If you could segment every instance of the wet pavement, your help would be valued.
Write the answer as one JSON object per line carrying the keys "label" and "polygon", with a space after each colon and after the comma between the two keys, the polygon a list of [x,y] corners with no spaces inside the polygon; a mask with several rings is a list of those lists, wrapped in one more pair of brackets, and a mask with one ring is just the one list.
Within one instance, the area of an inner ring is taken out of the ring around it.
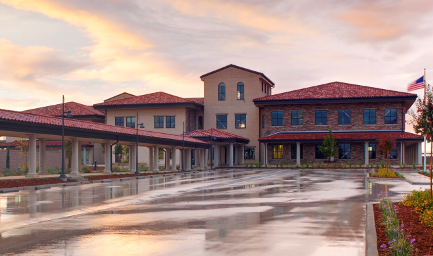
{"label": "wet pavement", "polygon": [[403,180],[370,182],[365,179],[365,172],[360,170],[273,170],[259,172],[251,170],[219,171],[122,181],[89,184],[72,187],[56,187],[46,190],[24,191],[0,195],[0,255],[237,255],[365,255],[365,203],[378,201],[376,194],[386,190],[394,200],[403,199],[403,194],[427,186],[411,185]]}

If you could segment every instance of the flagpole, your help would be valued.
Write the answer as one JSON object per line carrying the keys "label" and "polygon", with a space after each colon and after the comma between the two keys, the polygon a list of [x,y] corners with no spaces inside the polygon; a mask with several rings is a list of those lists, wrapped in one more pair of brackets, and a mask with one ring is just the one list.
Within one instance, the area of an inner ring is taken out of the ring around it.
{"label": "flagpole", "polygon": [[[427,91],[426,84],[426,70],[424,67],[424,77],[423,75],[424,83],[424,100],[425,106],[427,109],[426,89]],[[426,142],[426,135],[424,135],[424,172],[426,172],[426,147],[427,149]]]}

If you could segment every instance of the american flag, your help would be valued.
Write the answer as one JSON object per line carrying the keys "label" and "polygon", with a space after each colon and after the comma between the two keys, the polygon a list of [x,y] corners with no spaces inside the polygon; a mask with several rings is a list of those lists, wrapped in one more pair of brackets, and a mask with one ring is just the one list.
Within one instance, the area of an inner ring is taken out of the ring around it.
{"label": "american flag", "polygon": [[412,82],[408,85],[407,91],[412,91],[420,89],[423,89],[424,87],[424,76],[423,76],[418,79]]}

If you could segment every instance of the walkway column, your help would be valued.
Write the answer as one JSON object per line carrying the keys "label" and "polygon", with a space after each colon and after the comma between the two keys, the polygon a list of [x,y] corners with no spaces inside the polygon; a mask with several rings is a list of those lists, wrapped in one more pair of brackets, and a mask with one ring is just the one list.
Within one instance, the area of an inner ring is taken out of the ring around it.
{"label": "walkway column", "polygon": [[364,149],[364,150],[365,166],[367,167],[369,163],[369,142],[365,142]]}
{"label": "walkway column", "polygon": [[300,158],[302,157],[300,157],[301,155],[300,150],[301,146],[300,148],[300,142],[297,142],[296,145],[296,151],[297,149],[296,156],[296,163],[297,165],[301,165]]}
{"label": "walkway column", "polygon": [[170,148],[165,148],[166,153],[165,156],[165,163],[166,167],[165,170],[169,171],[170,169]]}
{"label": "walkway column", "polygon": [[176,148],[172,148],[172,164],[171,168],[173,172],[177,171],[176,167],[177,161],[177,150]]}
{"label": "walkway column", "polygon": [[233,167],[233,146],[235,145],[231,144],[229,146],[229,167]]}
{"label": "walkway column", "polygon": [[186,153],[186,159],[187,157],[186,161],[187,165],[186,170],[192,170],[191,163],[191,149],[187,148],[189,149],[185,149]]}
{"label": "walkway column", "polygon": [[208,165],[208,161],[207,163],[208,158],[208,154],[209,150],[208,149],[204,149],[204,169],[207,169]]}
{"label": "walkway column", "polygon": [[241,145],[240,148],[240,158],[241,156],[240,163],[242,165],[244,165],[245,151],[245,145]]}
{"label": "walkway column", "polygon": [[234,149],[234,165],[238,165],[239,163],[238,156],[239,158],[238,150],[239,152],[239,146],[235,146]]}
{"label": "walkway column", "polygon": [[418,150],[417,154],[418,152],[417,159],[417,163],[418,165],[422,165],[423,161],[422,163],[422,142],[419,142],[418,144],[418,148],[417,152]]}
{"label": "walkway column", "polygon": [[149,159],[148,157],[149,163],[149,169],[147,170],[152,171],[153,169],[153,146],[149,146],[151,147],[148,147],[149,151]]}
{"label": "walkway column", "polygon": [[159,171],[159,166],[158,159],[159,153],[158,146],[154,146],[154,158],[153,163],[154,161],[154,166],[153,171]]}
{"label": "walkway column", "polygon": [[404,142],[401,142],[400,145],[401,149],[400,152],[401,150],[400,155],[400,164],[403,165],[404,163]]}
{"label": "walkway column", "polygon": [[263,164],[266,164],[267,160],[267,143],[264,143],[263,158]]}
{"label": "walkway column", "polygon": [[111,174],[111,157],[110,153],[111,143],[110,141],[105,141],[105,169],[103,173],[106,174]]}
{"label": "walkway column", "polygon": [[44,139],[39,139],[39,171],[38,175],[46,175],[46,140]]}
{"label": "walkway column", "polygon": [[38,176],[36,172],[36,157],[37,153],[36,146],[36,137],[34,134],[30,134],[32,135],[29,135],[29,171],[28,175],[25,176],[30,178]]}
{"label": "walkway column", "polygon": [[72,141],[72,169],[70,175],[71,176],[79,176],[79,170],[81,165],[80,160],[79,154],[80,154],[78,138],[73,138]]}
{"label": "walkway column", "polygon": [[[214,145],[214,152],[213,167],[218,167],[219,165],[219,161],[220,157],[219,156],[220,150],[218,145]],[[211,152],[211,156],[212,158],[212,154]]]}
{"label": "walkway column", "polygon": [[129,148],[129,163],[130,171],[133,175],[135,173],[136,169],[136,145],[130,145]]}
{"label": "walkway column", "polygon": [[204,170],[205,169],[204,164],[205,166],[205,149],[200,149],[199,152],[200,169]]}
{"label": "walkway column", "polygon": [[86,165],[87,163],[88,165],[87,152],[86,147],[83,147],[82,162],[82,163]]}

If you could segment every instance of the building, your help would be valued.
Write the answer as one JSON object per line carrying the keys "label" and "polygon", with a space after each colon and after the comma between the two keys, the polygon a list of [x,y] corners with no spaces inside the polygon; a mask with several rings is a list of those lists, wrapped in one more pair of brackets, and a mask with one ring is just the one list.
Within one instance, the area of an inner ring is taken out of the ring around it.
{"label": "building", "polygon": [[333,82],[316,86],[258,98],[254,99],[254,104],[260,109],[261,129],[259,141],[263,143],[266,149],[263,153],[265,162],[270,164],[283,163],[301,164],[307,162],[312,163],[324,161],[324,157],[319,148],[329,129],[332,129],[339,148],[339,153],[335,157],[340,163],[349,164],[377,164],[383,160],[377,151],[378,140],[384,133],[389,134],[395,138],[397,143],[396,148],[389,155],[391,164],[421,164],[421,143],[423,139],[419,136],[405,131],[405,114],[417,98],[416,94],[388,90],[339,82]]}

